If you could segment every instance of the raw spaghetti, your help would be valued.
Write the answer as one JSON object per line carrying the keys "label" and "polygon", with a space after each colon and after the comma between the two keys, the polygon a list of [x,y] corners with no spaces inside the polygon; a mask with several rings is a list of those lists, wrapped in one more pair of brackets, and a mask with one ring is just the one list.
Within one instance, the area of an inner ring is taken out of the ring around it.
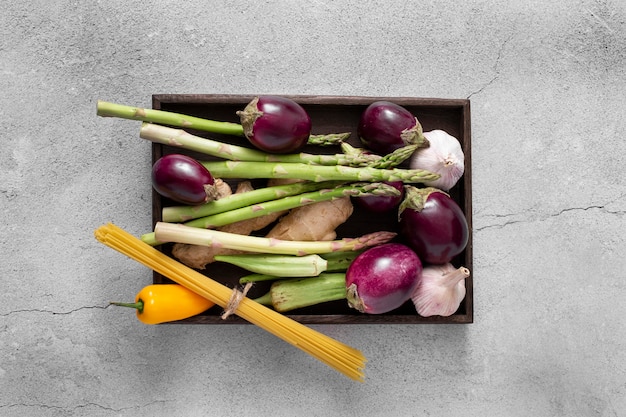
{"label": "raw spaghetti", "polygon": [[[361,352],[295,321],[244,296],[238,304],[235,314],[297,347],[350,378],[360,382],[364,382],[364,371],[366,359]],[[94,233],[97,240],[179,284],[214,302],[221,307],[226,308],[232,295],[233,290],[182,264],[113,224],[109,223],[98,228]]]}

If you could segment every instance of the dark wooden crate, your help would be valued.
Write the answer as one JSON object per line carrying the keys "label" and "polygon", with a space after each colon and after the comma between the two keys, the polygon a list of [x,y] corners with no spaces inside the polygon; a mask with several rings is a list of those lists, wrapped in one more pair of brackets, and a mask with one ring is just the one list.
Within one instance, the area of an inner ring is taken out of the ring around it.
{"label": "dark wooden crate", "polygon": [[[469,268],[472,274],[466,281],[467,294],[457,312],[449,317],[420,317],[410,301],[398,309],[382,315],[366,315],[348,307],[346,301],[335,301],[297,310],[286,315],[297,321],[306,324],[366,324],[473,323],[472,203],[471,194],[471,140],[470,101],[465,99],[451,99],[394,97],[313,96],[288,96],[303,106],[312,118],[313,134],[351,132],[350,144],[360,147],[356,131],[360,115],[367,106],[376,100],[388,100],[407,108],[419,119],[425,131],[442,129],[459,139],[465,154],[465,174],[461,181],[450,191],[450,195],[464,210],[470,230],[469,242],[465,250],[453,260],[453,264]],[[157,94],[152,96],[152,108],[223,121],[240,123],[236,111],[241,110],[253,99],[254,95],[168,94]],[[368,214],[355,206],[355,210],[349,221],[337,229],[338,237],[352,237],[379,230],[396,230],[395,212],[385,216]],[[236,267],[215,262],[202,272],[211,278],[232,288],[237,287],[239,278],[247,273]],[[218,305],[205,313],[176,323],[211,324],[248,323],[237,316],[230,316],[226,321],[219,318],[222,310]],[[152,162],[164,155],[175,152],[188,154],[202,160],[214,160],[215,158],[159,144],[152,144]],[[246,139],[197,131],[189,130],[193,134],[243,146],[250,146]],[[174,203],[153,192],[153,223],[161,221],[161,208]],[[252,298],[262,295],[269,289],[269,283],[257,283],[247,295]],[[339,148],[312,148],[303,150],[311,152],[340,153]],[[154,283],[158,284],[170,281],[155,272]],[[171,256],[171,245],[162,245],[159,249]]]}

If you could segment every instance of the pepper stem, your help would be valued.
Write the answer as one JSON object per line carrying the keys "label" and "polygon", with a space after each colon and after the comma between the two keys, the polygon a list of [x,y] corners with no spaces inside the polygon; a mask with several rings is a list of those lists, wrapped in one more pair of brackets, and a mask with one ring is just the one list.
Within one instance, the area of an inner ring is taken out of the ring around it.
{"label": "pepper stem", "polygon": [[110,302],[110,305],[114,305],[119,306],[132,308],[136,309],[139,313],[143,313],[144,303],[141,299],[134,303],[113,302]]}

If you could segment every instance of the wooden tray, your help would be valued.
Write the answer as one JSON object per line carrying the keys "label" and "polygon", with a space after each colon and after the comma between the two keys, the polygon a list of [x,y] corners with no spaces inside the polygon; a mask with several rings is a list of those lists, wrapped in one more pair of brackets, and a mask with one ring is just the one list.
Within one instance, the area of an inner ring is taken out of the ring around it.
{"label": "wooden tray", "polygon": [[[466,157],[464,178],[449,192],[451,196],[464,210],[470,230],[469,242],[464,252],[453,260],[453,264],[469,268],[472,274],[466,281],[467,295],[456,313],[448,317],[422,317],[417,314],[413,305],[410,301],[398,309],[383,315],[366,315],[348,307],[345,301],[332,302],[293,311],[288,316],[304,324],[371,324],[376,323],[399,324],[434,323],[473,323],[473,292],[471,174],[470,107],[469,100],[396,97],[289,96],[304,107],[311,116],[314,134],[352,132],[350,143],[356,146],[362,146],[358,140],[356,129],[362,111],[371,103],[378,100],[392,101],[408,109],[420,120],[425,131],[441,128],[460,140]],[[152,97],[153,108],[221,121],[240,122],[235,111],[241,110],[253,99],[253,95],[157,94]],[[378,230],[396,230],[395,212],[387,216],[373,215],[360,210],[355,206],[354,213],[348,222],[337,229],[338,237],[351,237]],[[232,288],[237,286],[239,278],[247,273],[236,267],[215,262],[202,272],[214,279]],[[202,314],[176,323],[219,324],[248,323],[234,314],[225,321],[220,318],[221,308],[217,306]],[[158,144],[152,144],[152,162],[169,153],[186,153],[202,160],[211,160],[216,158]],[[174,204],[153,191],[153,223],[160,221],[162,207]],[[250,146],[246,139],[189,130],[194,134],[244,146]],[[269,289],[269,283],[257,283],[247,295],[252,298],[262,295]],[[310,152],[340,153],[338,148],[304,149]],[[154,283],[165,283],[170,281],[155,272]],[[171,256],[171,245],[162,245],[159,249]]]}

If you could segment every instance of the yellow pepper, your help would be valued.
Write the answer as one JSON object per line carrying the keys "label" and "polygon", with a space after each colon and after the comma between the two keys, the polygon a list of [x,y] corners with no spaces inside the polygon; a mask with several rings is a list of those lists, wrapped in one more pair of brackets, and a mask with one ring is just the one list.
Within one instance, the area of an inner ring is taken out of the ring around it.
{"label": "yellow pepper", "polygon": [[206,299],[181,285],[175,284],[155,284],[144,287],[135,297],[135,303],[126,303],[112,302],[109,304],[120,306],[135,308],[138,319],[145,324],[156,324],[180,320],[200,314],[215,305],[212,301]]}

